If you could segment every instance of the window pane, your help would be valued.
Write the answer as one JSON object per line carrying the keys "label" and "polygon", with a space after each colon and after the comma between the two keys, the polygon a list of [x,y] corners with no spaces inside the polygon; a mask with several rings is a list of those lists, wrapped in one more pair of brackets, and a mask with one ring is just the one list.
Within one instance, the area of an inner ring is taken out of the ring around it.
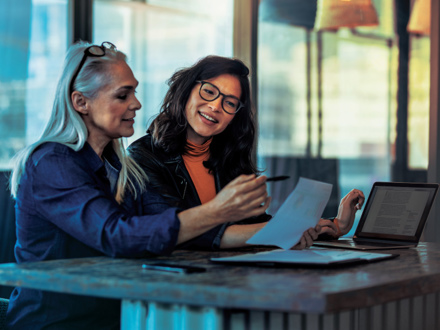
{"label": "window pane", "polygon": [[67,46],[67,0],[24,0],[20,1],[0,1],[0,64],[0,117],[0,168],[8,168],[10,159],[20,149],[38,139],[51,111],[56,84],[59,77]]}
{"label": "window pane", "polygon": [[258,107],[259,123],[260,127],[259,148],[259,156],[305,156],[307,144],[307,61],[306,57],[307,47],[305,43],[306,33],[303,29],[292,26],[260,22],[258,53],[259,62],[258,69]]}
{"label": "window pane", "polygon": [[[277,2],[266,1],[264,6],[260,6],[258,53],[258,104],[260,132],[258,158],[260,168],[267,169],[268,175],[290,175],[292,179],[284,184],[268,183],[273,200],[269,212],[273,214],[290,192],[300,176],[333,183],[333,194],[323,216],[335,216],[341,197],[354,188],[362,189],[368,197],[373,182],[390,180],[391,161],[390,157],[391,141],[394,136],[391,129],[396,106],[396,52],[388,38],[388,21],[372,32],[365,29],[356,33],[344,28],[331,32],[308,31],[292,17],[290,21],[285,15],[280,20],[282,13],[273,10],[271,16],[264,12]],[[388,16],[382,15],[385,20]]]}
{"label": "window pane", "polygon": [[143,135],[151,118],[159,112],[160,106],[167,90],[166,80],[179,68],[193,64],[197,60],[207,55],[213,54],[225,56],[232,56],[232,41],[233,1],[210,1],[192,0],[183,2],[178,0],[135,2],[98,0],[94,2],[94,37],[96,44],[106,40],[113,42],[117,47],[128,55],[130,64],[136,77],[140,83],[137,90],[143,109],[136,114],[135,135],[128,139],[128,144]]}
{"label": "window pane", "polygon": [[428,165],[429,118],[430,84],[430,38],[413,36],[411,40],[409,68],[409,76],[408,121],[408,163],[410,169],[427,169]]}

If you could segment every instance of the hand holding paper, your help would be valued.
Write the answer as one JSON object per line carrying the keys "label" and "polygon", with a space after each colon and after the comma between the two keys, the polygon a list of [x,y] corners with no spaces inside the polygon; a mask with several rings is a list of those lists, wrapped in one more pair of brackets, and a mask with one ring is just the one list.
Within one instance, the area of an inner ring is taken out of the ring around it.
{"label": "hand holding paper", "polygon": [[319,221],[323,211],[329,200],[332,188],[331,184],[324,183],[304,178],[300,178],[298,184],[267,225],[263,228],[247,241],[248,244],[273,245],[278,246],[286,250],[291,248],[298,243],[304,231],[311,227],[314,227]]}

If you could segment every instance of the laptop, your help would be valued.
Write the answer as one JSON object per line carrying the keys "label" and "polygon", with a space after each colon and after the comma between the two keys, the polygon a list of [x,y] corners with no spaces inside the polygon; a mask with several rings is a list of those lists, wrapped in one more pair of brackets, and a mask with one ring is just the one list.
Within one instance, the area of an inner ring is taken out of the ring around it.
{"label": "laptop", "polygon": [[319,246],[363,250],[372,250],[406,248],[416,247],[419,241],[439,186],[439,184],[433,183],[407,183],[385,182],[375,182],[366,203],[358,225],[353,238],[340,238],[339,240],[321,241],[315,241],[314,245]]}

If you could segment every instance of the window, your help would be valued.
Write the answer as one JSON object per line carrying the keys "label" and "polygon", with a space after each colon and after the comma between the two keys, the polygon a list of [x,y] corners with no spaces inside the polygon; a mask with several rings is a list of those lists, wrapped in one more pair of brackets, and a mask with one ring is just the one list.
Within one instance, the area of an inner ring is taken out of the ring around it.
{"label": "window", "polygon": [[110,41],[127,54],[135,76],[139,80],[138,95],[143,107],[136,115],[135,135],[128,139],[127,145],[144,134],[152,117],[158,114],[162,101],[168,88],[166,82],[177,69],[191,65],[204,56],[212,54],[232,57],[233,1],[210,1],[192,0],[183,2],[178,0],[135,2],[95,0],[94,5],[94,42],[99,43],[106,40]]}
{"label": "window", "polygon": [[408,160],[409,168],[414,170],[418,169],[422,169],[426,170],[428,166],[429,116],[430,80],[430,38],[427,36],[419,36],[415,35],[410,37],[409,83],[408,110]]}
{"label": "window", "polygon": [[[288,188],[278,183],[269,183],[270,194],[274,198],[269,212],[274,213],[301,176],[333,183],[333,193],[324,216],[335,216],[340,199],[353,188],[360,188],[367,196],[374,181],[391,181],[396,131],[398,49],[394,32],[393,3],[389,0],[374,1],[380,22],[380,26],[373,28],[342,29],[319,32],[310,30],[276,8],[280,1],[263,1],[260,6],[258,50],[258,110],[260,130],[258,156],[259,167],[265,169],[269,175],[291,175],[291,181],[285,181]],[[410,164],[426,169],[427,163],[427,133],[429,110],[429,40],[413,37],[411,50],[410,89]]]}
{"label": "window", "polygon": [[67,46],[67,0],[25,0],[21,1],[0,1],[0,63],[0,123],[0,166],[4,169],[10,167],[10,160],[15,154],[19,150],[38,139],[51,111],[56,84],[59,77]]}
{"label": "window", "polygon": [[[271,17],[277,10],[277,3],[288,3],[283,0],[260,0],[259,4],[257,66],[258,88],[256,92],[258,103],[259,137],[257,155],[258,165],[270,175],[291,175],[291,181],[268,183],[273,200],[270,211],[274,213],[293,187],[299,175],[333,183],[334,194],[325,213],[334,217],[340,198],[353,188],[359,188],[368,193],[373,182],[393,179],[393,164],[396,160],[396,142],[399,51],[395,33],[397,0],[373,0],[381,22],[377,28],[340,29],[332,32],[318,32]],[[127,54],[136,78],[140,81],[138,95],[143,107],[136,115],[135,136],[127,140],[127,145],[144,134],[151,120],[158,112],[167,89],[166,80],[178,69],[192,64],[200,58],[210,54],[233,56],[234,0],[217,1],[191,0],[93,0],[93,43],[110,41]],[[0,139],[0,167],[9,169],[12,156],[20,149],[33,142],[39,137],[51,111],[55,89],[68,44],[68,0],[23,0],[0,2]],[[408,118],[400,118],[408,121],[407,155],[408,170],[426,171],[428,160],[430,37],[410,35],[408,86],[399,86],[401,91],[408,88]]]}

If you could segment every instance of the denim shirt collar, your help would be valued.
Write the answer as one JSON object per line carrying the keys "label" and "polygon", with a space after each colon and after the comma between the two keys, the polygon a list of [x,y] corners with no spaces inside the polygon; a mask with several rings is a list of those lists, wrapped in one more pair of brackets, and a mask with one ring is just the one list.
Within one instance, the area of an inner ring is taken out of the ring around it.
{"label": "denim shirt collar", "polygon": [[[105,170],[105,164],[93,149],[87,141],[79,152],[82,155],[87,159],[91,168],[95,173],[99,171]],[[111,165],[119,171],[121,170],[122,166],[120,160],[115,152],[112,147],[112,142],[110,142],[104,149],[103,153],[103,157],[107,159]]]}

